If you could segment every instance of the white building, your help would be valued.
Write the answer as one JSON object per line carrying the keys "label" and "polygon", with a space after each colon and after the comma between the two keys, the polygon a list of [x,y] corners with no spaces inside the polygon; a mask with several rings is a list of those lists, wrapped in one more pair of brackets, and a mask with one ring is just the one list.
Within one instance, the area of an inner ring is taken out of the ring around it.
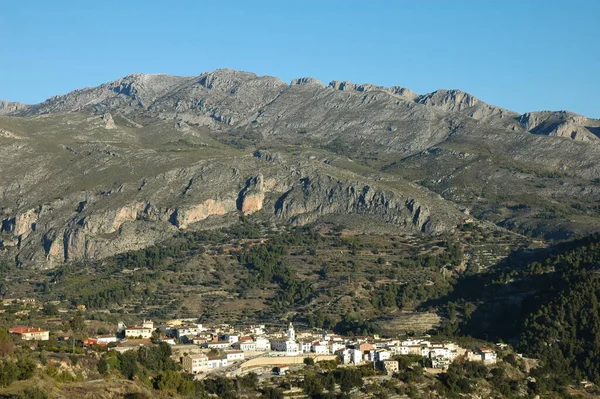
{"label": "white building", "polygon": [[241,340],[231,346],[242,351],[256,351],[256,343],[252,340]]}
{"label": "white building", "polygon": [[312,343],[312,352],[313,352],[317,354],[325,354],[329,353],[329,348],[327,343],[325,342],[316,341]]}
{"label": "white building", "polygon": [[408,355],[409,353],[409,348],[406,346],[393,346],[389,348],[393,354],[400,355]]}
{"label": "white building", "polygon": [[20,336],[24,340],[46,341],[49,340],[49,330],[44,330],[44,329],[22,326],[9,329],[9,333]]}
{"label": "white building", "polygon": [[360,364],[363,360],[363,355],[362,351],[358,349],[346,348],[347,349],[342,349],[337,352],[338,356],[342,359],[343,364]]}
{"label": "white building", "polygon": [[118,328],[124,328],[125,332],[125,338],[142,338],[146,339],[151,338],[154,327],[152,320],[143,320],[142,323],[134,327],[127,327],[120,321]]}
{"label": "white building", "polygon": [[146,339],[151,338],[153,330],[153,328],[139,327],[129,327],[125,329],[125,337],[130,338],[141,338],[139,337]]}
{"label": "white building", "polygon": [[312,342],[310,341],[300,341],[298,342],[300,349],[300,351],[303,353],[307,353],[312,351]]}
{"label": "white building", "polygon": [[275,351],[284,352],[289,356],[297,356],[300,352],[300,345],[296,342],[295,337],[295,331],[292,323],[290,323],[287,335],[287,340],[271,340],[271,349]]}
{"label": "white building", "polygon": [[443,356],[433,356],[430,358],[431,362],[432,368],[437,369],[447,370],[449,366],[452,361],[448,358]]}
{"label": "white building", "polygon": [[231,346],[231,344],[227,341],[212,341],[207,343],[207,347],[210,349],[223,349]]}
{"label": "white building", "polygon": [[497,363],[497,355],[493,350],[486,348],[481,348],[480,350],[481,352],[482,360],[484,364],[493,364]]}
{"label": "white building", "polygon": [[173,328],[173,335],[174,335],[176,339],[181,340],[185,336],[193,337],[194,336],[198,335],[202,330],[195,325],[186,325],[184,326],[180,326]]}
{"label": "white building", "polygon": [[388,351],[383,349],[379,349],[374,352],[374,361],[378,361],[382,362],[391,358],[391,353]]}
{"label": "white building", "polygon": [[245,356],[243,351],[239,350],[233,350],[231,351],[225,351],[226,359],[229,363],[236,361],[243,360]]}
{"label": "white building", "polygon": [[223,340],[226,341],[227,341],[231,344],[233,344],[239,341],[240,337],[239,335],[235,334],[226,334],[223,336]]}
{"label": "white building", "polygon": [[334,354],[338,351],[338,350],[343,349],[347,346],[341,342],[332,341],[328,343],[329,353]]}
{"label": "white building", "polygon": [[209,369],[214,369],[218,368],[225,367],[229,364],[226,358],[214,357],[209,357],[207,362],[208,368]]}
{"label": "white building", "polygon": [[255,340],[255,345],[256,351],[267,351],[271,349],[271,345],[269,340],[263,337],[256,337]]}

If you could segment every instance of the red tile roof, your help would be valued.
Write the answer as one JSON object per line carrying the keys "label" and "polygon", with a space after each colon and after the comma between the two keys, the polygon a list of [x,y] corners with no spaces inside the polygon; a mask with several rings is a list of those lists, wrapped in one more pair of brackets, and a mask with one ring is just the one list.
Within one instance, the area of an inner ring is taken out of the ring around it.
{"label": "red tile roof", "polygon": [[23,326],[19,326],[9,329],[9,333],[21,334],[30,333],[34,333],[39,332],[37,333],[49,332],[49,330],[45,330],[38,328],[29,327]]}

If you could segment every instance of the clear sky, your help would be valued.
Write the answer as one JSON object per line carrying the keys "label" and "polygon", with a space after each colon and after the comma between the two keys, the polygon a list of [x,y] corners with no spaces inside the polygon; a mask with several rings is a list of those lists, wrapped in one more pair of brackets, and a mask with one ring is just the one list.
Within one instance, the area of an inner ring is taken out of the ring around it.
{"label": "clear sky", "polygon": [[78,0],[0,0],[0,99],[32,103],[85,86],[94,86],[134,72],[194,75],[219,68],[231,68],[280,77],[285,81],[310,75],[323,81],[341,80],[390,86],[398,84],[421,94],[442,88],[455,88],[472,93],[484,101],[520,112],[550,109],[566,109],[600,119],[600,0],[342,0],[253,0],[96,1]]}

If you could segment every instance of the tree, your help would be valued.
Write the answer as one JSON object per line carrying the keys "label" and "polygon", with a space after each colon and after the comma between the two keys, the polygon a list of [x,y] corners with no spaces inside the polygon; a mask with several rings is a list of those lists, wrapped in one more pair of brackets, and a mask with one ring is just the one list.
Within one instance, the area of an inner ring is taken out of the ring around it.
{"label": "tree", "polygon": [[256,389],[258,385],[259,382],[258,375],[252,372],[239,378],[240,383],[242,387],[253,389]]}
{"label": "tree", "polygon": [[14,343],[7,330],[5,329],[0,328],[0,355],[3,356],[7,356],[12,354],[14,350]]}
{"label": "tree", "polygon": [[307,357],[303,359],[304,364],[309,366],[313,366],[315,363],[314,359],[311,357]]}
{"label": "tree", "polygon": [[58,315],[58,307],[55,305],[51,303],[46,303],[43,308],[42,311],[44,315],[49,316],[54,316]]}
{"label": "tree", "polygon": [[139,366],[137,360],[137,352],[129,350],[119,355],[120,365],[120,370],[123,375],[129,379],[133,379],[139,370]]}
{"label": "tree", "polygon": [[109,370],[109,366],[107,361],[102,357],[99,361],[97,365],[98,372],[102,375],[106,375],[107,374]]}
{"label": "tree", "polygon": [[266,387],[261,390],[262,397],[268,399],[283,399],[284,397],[283,391],[281,389],[270,387]]}
{"label": "tree", "polygon": [[83,315],[79,312],[70,320],[69,324],[70,328],[75,332],[83,332],[85,328],[85,319]]}

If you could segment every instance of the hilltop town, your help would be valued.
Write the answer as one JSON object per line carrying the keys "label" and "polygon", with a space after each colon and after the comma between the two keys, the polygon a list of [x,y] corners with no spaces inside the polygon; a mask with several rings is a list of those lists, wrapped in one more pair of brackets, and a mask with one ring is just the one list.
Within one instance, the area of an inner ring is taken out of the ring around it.
{"label": "hilltop town", "polygon": [[[313,361],[334,361],[342,365],[357,365],[370,364],[391,374],[398,371],[398,356],[411,355],[418,357],[425,370],[434,373],[448,369],[449,365],[456,360],[480,362],[486,365],[494,365],[498,360],[496,350],[506,350],[507,344],[496,344],[496,349],[482,347],[476,350],[468,350],[451,341],[432,340],[431,336],[395,338],[385,338],[378,336],[346,337],[317,329],[298,331],[291,322],[286,330],[279,328],[268,328],[264,325],[249,325],[236,327],[225,324],[211,325],[200,324],[188,319],[177,319],[156,325],[152,320],[144,320],[138,324],[129,327],[120,321],[114,334],[95,335],[75,341],[74,337],[52,334],[52,338],[76,345],[89,352],[106,349],[120,353],[163,344],[171,345],[173,359],[181,364],[183,371],[200,378],[210,375],[238,376],[250,372],[268,373],[273,370],[280,375],[285,374],[292,367],[304,364],[304,359],[309,358]],[[11,327],[8,332],[24,341],[49,341],[51,336],[50,330],[24,326]]]}

